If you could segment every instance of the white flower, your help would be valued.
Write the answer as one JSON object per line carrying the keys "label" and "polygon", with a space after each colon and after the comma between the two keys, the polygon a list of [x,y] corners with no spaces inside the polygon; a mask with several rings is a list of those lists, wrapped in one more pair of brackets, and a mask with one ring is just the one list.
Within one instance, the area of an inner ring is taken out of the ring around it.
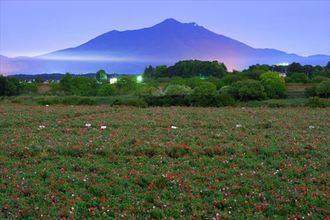
{"label": "white flower", "polygon": [[91,127],[91,124],[90,123],[86,123],[85,126],[87,127]]}
{"label": "white flower", "polygon": [[46,127],[43,125],[39,125],[39,129],[44,129]]}
{"label": "white flower", "polygon": [[171,126],[172,129],[177,129],[177,127],[175,126]]}
{"label": "white flower", "polygon": [[49,104],[45,105],[47,107],[50,105],[47,105]]}
{"label": "white flower", "polygon": [[106,129],[108,127],[106,126],[101,126],[101,129]]}
{"label": "white flower", "polygon": [[309,129],[314,129],[316,127],[311,125],[310,124]]}
{"label": "white flower", "polygon": [[236,128],[241,128],[243,126],[240,124],[236,124]]}

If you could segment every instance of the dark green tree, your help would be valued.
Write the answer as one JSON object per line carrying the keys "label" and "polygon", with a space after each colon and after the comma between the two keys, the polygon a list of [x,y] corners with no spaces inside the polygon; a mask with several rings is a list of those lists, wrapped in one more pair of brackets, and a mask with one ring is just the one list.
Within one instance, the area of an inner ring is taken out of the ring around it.
{"label": "dark green tree", "polygon": [[108,79],[107,72],[106,74],[105,70],[101,69],[102,70],[97,71],[96,76],[96,80],[99,82],[106,82]]}

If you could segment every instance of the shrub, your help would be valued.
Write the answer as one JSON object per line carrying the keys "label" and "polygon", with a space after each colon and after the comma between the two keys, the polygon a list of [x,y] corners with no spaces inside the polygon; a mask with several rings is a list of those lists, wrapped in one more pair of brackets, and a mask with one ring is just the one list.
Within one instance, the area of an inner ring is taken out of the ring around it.
{"label": "shrub", "polygon": [[143,97],[150,96],[159,96],[161,95],[161,91],[157,88],[152,86],[143,86],[143,87],[139,89],[136,93],[136,95]]}
{"label": "shrub", "polygon": [[330,79],[328,77],[320,76],[316,76],[312,78],[312,82],[315,83],[319,83]]}
{"label": "shrub", "polygon": [[244,81],[235,82],[237,83],[233,84],[234,92],[239,99],[243,101],[254,100],[261,100],[265,99],[266,95],[265,90],[261,82],[254,80],[242,80]]}
{"label": "shrub", "polygon": [[104,84],[100,86],[97,93],[98,96],[110,96],[115,94],[116,93],[115,88],[112,84]]}
{"label": "shrub", "polygon": [[330,80],[325,80],[327,81],[324,81],[318,84],[315,89],[316,94],[321,97],[328,98],[330,97]]}
{"label": "shrub", "polygon": [[305,73],[295,72],[297,73],[292,73],[290,76],[290,82],[299,83],[307,83],[309,81],[308,78]]}
{"label": "shrub", "polygon": [[117,90],[119,94],[128,94],[132,93],[136,90],[137,86],[136,77],[134,76],[123,76],[121,77],[120,77],[115,85]]}
{"label": "shrub", "polygon": [[49,84],[50,90],[50,94],[59,95],[64,93],[63,89],[62,88],[60,83],[52,82]]}
{"label": "shrub", "polygon": [[220,80],[219,85],[220,88],[226,86],[231,85],[239,81],[246,80],[247,78],[248,77],[242,74],[228,74],[226,75]]}
{"label": "shrub", "polygon": [[189,87],[187,86],[174,84],[170,84],[165,90],[165,95],[170,96],[178,96],[182,95],[180,96],[188,95],[192,94],[193,90]]}
{"label": "shrub", "polygon": [[11,96],[18,95],[20,91],[20,87],[19,82],[16,78],[5,77],[0,75],[0,96]]}
{"label": "shrub", "polygon": [[310,97],[307,103],[306,102],[306,106],[308,106],[314,108],[322,108],[327,106],[326,102],[322,100],[318,97]]}
{"label": "shrub", "polygon": [[32,93],[36,93],[38,92],[38,88],[36,83],[29,83],[23,82],[20,84],[21,92],[22,94],[27,93],[31,94]]}
{"label": "shrub", "polygon": [[280,98],[285,96],[285,94],[286,88],[284,79],[277,73],[275,72],[270,72],[270,71],[261,75],[261,82],[265,89],[265,91],[268,97],[271,98]]}
{"label": "shrub", "polygon": [[216,95],[217,91],[216,87],[213,83],[207,82],[203,82],[202,84],[198,86],[194,89],[193,94],[196,96],[209,96]]}
{"label": "shrub", "polygon": [[149,105],[147,106],[189,106],[191,105],[191,101],[189,97],[181,95],[176,95],[170,96],[164,95],[166,96],[154,96],[144,97],[144,101]]}
{"label": "shrub", "polygon": [[219,106],[235,106],[235,102],[236,103],[234,98],[231,94],[230,96],[230,93],[223,92],[218,96],[219,102]]}
{"label": "shrub", "polygon": [[131,106],[143,108],[147,107],[149,105],[142,99],[116,99],[112,104],[112,105],[127,106]]}
{"label": "shrub", "polygon": [[60,84],[61,88],[66,94],[70,94],[82,96],[92,96],[96,95],[98,86],[97,82],[95,78],[81,77],[74,77],[68,73],[61,79]]}
{"label": "shrub", "polygon": [[305,90],[305,96],[308,97],[312,97],[317,96],[316,90],[316,86],[312,86],[310,87],[306,87]]}

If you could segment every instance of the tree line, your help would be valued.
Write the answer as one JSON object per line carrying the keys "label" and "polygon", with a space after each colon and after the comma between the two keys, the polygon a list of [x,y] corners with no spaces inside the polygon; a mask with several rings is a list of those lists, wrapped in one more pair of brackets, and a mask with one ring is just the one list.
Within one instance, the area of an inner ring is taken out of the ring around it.
{"label": "tree line", "polygon": [[[313,86],[308,88],[306,94],[310,96],[329,97],[330,93],[329,79],[330,75],[330,62],[324,67],[318,66],[302,65],[298,63],[293,63],[287,66],[253,65],[242,71],[235,71],[229,72],[224,64],[214,61],[187,60],[178,62],[172,66],[158,66],[156,67],[148,66],[143,73],[143,82],[139,82],[136,76],[121,76],[116,83],[110,84],[106,74],[104,70],[99,70],[95,77],[91,77],[75,76],[69,73],[65,74],[62,78],[59,83],[53,82],[49,83],[50,90],[47,94],[65,96],[69,95],[86,96],[105,96],[132,95],[142,97],[147,99],[151,102],[157,102],[162,99],[169,102],[172,97],[194,103],[203,100],[218,100],[241,101],[285,98],[286,94],[286,83],[300,83],[313,82]],[[42,79],[36,79],[32,84],[9,77],[0,76],[0,95],[5,96],[36,93],[38,88],[38,84],[42,83]],[[287,77],[282,77],[278,72],[286,73]]]}

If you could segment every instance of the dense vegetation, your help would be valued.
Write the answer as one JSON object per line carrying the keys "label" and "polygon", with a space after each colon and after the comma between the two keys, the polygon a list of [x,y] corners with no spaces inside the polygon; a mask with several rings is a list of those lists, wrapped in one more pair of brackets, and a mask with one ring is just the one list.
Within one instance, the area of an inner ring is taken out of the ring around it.
{"label": "dense vegetation", "polygon": [[[105,71],[101,70],[97,72],[96,77],[91,77],[75,76],[68,73],[58,82],[48,81],[49,89],[45,94],[63,96],[120,96],[124,95],[129,96],[137,96],[141,98],[146,105],[153,106],[161,105],[210,106],[220,106],[233,105],[237,102],[256,100],[277,99],[299,96],[329,98],[330,94],[330,61],[325,67],[305,65],[303,66],[298,63],[293,63],[287,66],[254,65],[240,72],[236,71],[228,72],[225,65],[216,61],[211,62],[207,61],[188,60],[178,62],[172,66],[160,66],[154,67],[150,66],[145,69],[143,76],[143,80],[137,80],[137,76],[120,76],[116,82],[110,84]],[[40,76],[31,83],[20,81],[10,77],[0,77],[0,96],[8,96],[22,94],[35,94],[38,90],[39,86],[44,81]],[[303,90],[287,90],[287,88],[300,86]],[[280,73],[286,74],[286,77],[281,76]]]}
{"label": "dense vegetation", "polygon": [[179,218],[192,219],[210,219],[218,215],[222,219],[327,219],[329,215],[329,174],[330,112],[326,109],[313,109],[301,107],[291,108],[192,108],[178,107],[141,109],[132,107],[84,106],[43,106],[12,104],[5,104],[0,107],[0,201],[1,207],[0,218],[39,219],[84,219],[93,217],[97,219],[150,219]]}

